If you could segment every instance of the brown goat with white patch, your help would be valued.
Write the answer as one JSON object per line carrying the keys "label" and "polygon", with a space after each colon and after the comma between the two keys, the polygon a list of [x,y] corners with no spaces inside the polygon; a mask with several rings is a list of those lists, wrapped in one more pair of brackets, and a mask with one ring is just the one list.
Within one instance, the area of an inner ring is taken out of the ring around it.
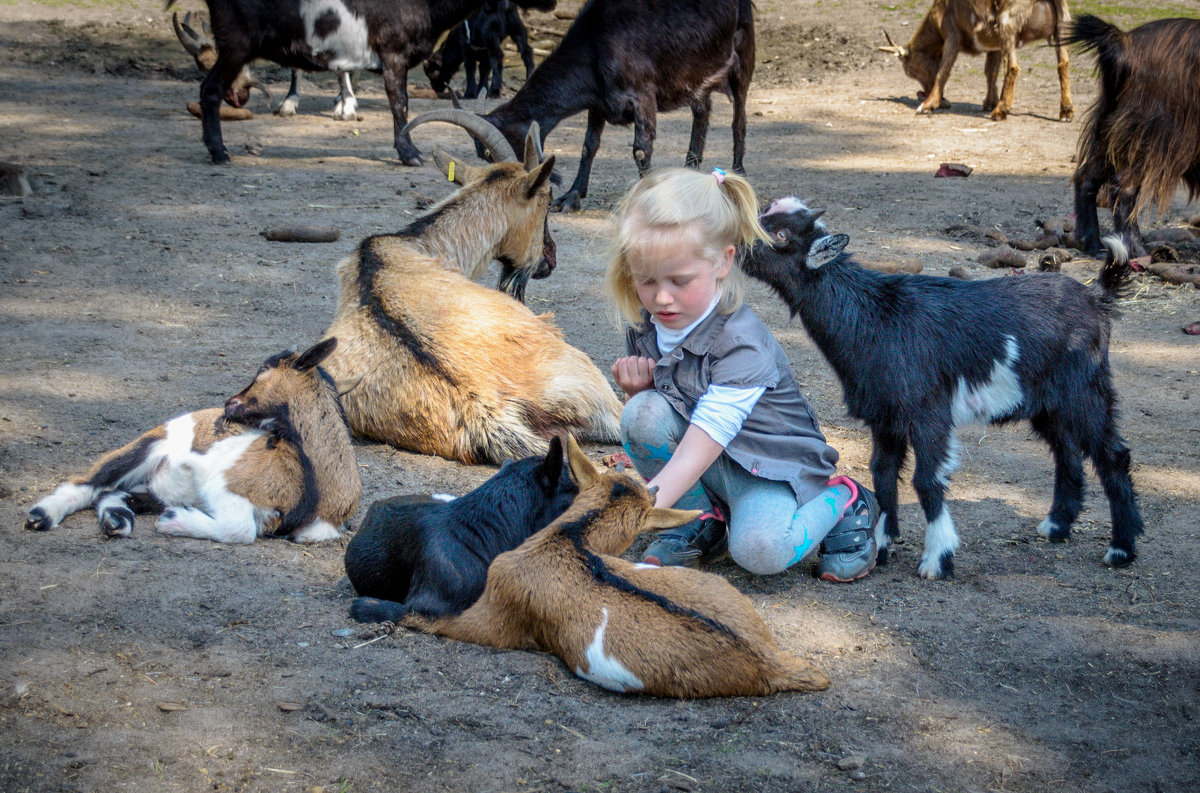
{"label": "brown goat with white patch", "polygon": [[513,550],[497,556],[490,566],[483,595],[460,615],[432,618],[410,613],[401,624],[443,636],[493,647],[547,651],[559,656],[576,675],[612,691],[670,697],[757,696],[783,691],[811,691],[827,689],[831,680],[813,665],[782,650],[749,600],[720,576],[689,568],[640,565],[617,558],[641,532],[680,525],[694,519],[697,512],[654,508],[654,494],[627,473],[598,470],[569,437],[567,459],[581,492],[563,515]]}
{"label": "brown goat with white patch", "polygon": [[1099,232],[1097,206],[1100,190],[1113,189],[1113,225],[1135,257],[1146,253],[1137,220],[1140,213],[1153,203],[1166,210],[1181,182],[1187,187],[1189,201],[1200,195],[1200,19],[1175,18],[1154,21],[1125,32],[1097,17],[1085,14],[1074,25],[1068,41],[1096,54],[1101,89],[1079,138],[1076,171],[1073,178],[1078,237],[1084,248],[1095,255],[1103,250]]}
{"label": "brown goat with white patch", "polygon": [[437,160],[445,171],[453,164],[460,191],[402,231],[368,238],[338,266],[340,289],[338,313],[326,334],[341,340],[326,366],[336,378],[363,375],[360,385],[344,399],[350,427],[357,433],[402,448],[470,463],[493,463],[545,453],[547,437],[564,432],[581,432],[597,441],[616,442],[622,406],[605,377],[585,354],[566,343],[548,315],[536,316],[520,302],[461,276],[498,258],[516,273],[528,273],[541,253],[554,157],[538,165],[536,148],[531,141],[524,163],[503,163],[476,168],[438,153]]}
{"label": "brown goat with white patch", "polygon": [[356,508],[361,489],[357,465],[335,384],[318,366],[338,342],[331,337],[299,355],[289,351],[269,358],[248,387],[226,401],[224,409],[206,409],[178,416],[119,449],[105,454],[83,475],[67,481],[28,511],[26,529],[48,531],[76,511],[95,505],[102,531],[113,538],[131,535],[135,510],[167,507],[156,523],[159,533],[246,544],[265,533],[286,534],[295,542],[312,543],[340,536],[340,528]]}
{"label": "brown goat with white patch", "polygon": [[[1020,70],[1015,50],[1026,43],[1043,39],[1056,48],[1060,86],[1060,121],[1070,121],[1075,113],[1070,93],[1069,56],[1059,35],[1060,27],[1070,18],[1066,0],[935,0],[906,46],[896,46],[885,33],[889,45],[878,49],[897,55],[906,75],[920,83],[918,114],[923,114],[950,107],[942,94],[958,53],[976,55],[985,52],[985,77],[988,86],[982,109],[997,121],[1006,119],[1012,107],[1016,78]],[[996,81],[1002,65],[1005,75],[1002,91],[997,92]]]}

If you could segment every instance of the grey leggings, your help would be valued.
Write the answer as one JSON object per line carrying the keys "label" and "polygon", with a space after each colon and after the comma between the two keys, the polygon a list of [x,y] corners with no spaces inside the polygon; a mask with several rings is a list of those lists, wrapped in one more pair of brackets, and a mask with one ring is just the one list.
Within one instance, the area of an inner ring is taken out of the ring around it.
{"label": "grey leggings", "polygon": [[[811,501],[798,506],[795,493],[789,484],[752,475],[724,453],[705,472],[698,483],[673,505],[678,508],[712,511],[714,499],[728,507],[729,550],[734,561],[748,571],[757,574],[771,574],[781,572],[811,554],[840,518],[850,498],[850,489],[844,485],[829,486]],[[639,473],[648,480],[658,474],[674,452],[689,425],[656,390],[648,390],[637,394],[629,400],[622,414],[621,433],[623,446]]]}

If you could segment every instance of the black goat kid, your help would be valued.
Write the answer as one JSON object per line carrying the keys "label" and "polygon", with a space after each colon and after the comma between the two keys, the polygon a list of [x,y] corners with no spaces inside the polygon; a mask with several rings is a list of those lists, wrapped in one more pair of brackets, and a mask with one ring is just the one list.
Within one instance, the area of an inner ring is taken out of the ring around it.
{"label": "black goat kid", "polygon": [[1136,556],[1135,539],[1144,529],[1130,475],[1130,454],[1116,427],[1117,409],[1108,360],[1111,302],[1128,275],[1127,252],[1115,236],[1104,239],[1109,251],[1095,290],[1061,274],[1035,274],[978,281],[914,275],[886,275],[862,268],[843,252],[848,236],[828,234],[818,210],[811,210],[795,198],[776,200],[761,218],[774,244],[757,244],[743,263],[745,272],[773,287],[800,320],[839,378],[849,414],[866,422],[874,439],[871,466],[876,491],[886,518],[875,532],[884,562],[890,541],[898,536],[897,481],[910,444],[915,454],[914,486],[928,525],[918,573],[931,580],[953,574],[953,555],[960,542],[943,497],[948,478],[957,465],[957,425],[1030,419],[1035,432],[1049,444],[1056,462],[1053,505],[1037,531],[1054,543],[1066,540],[1082,506],[1084,479],[1082,455],[1091,457],[1111,506],[1112,536],[1104,561],[1115,568],[1129,564]]}
{"label": "black goat kid", "polygon": [[503,43],[506,38],[511,38],[519,53],[525,68],[526,81],[534,68],[534,53],[528,42],[528,33],[515,5],[509,0],[486,0],[481,9],[451,31],[442,45],[426,62],[423,68],[433,90],[439,94],[449,89],[449,83],[461,65],[465,67],[466,81],[464,97],[475,98],[478,92],[486,90],[489,97],[499,98],[503,82]]}
{"label": "black goat kid", "polygon": [[551,440],[548,455],[505,463],[497,474],[469,493],[448,503],[421,496],[402,496],[374,502],[346,550],[345,567],[351,583],[360,596],[351,606],[351,616],[360,621],[397,621],[410,611],[431,617],[457,614],[475,602],[485,587],[488,566],[497,555],[516,548],[530,535],[545,527],[568,507],[578,492],[564,465],[562,443],[557,436]]}

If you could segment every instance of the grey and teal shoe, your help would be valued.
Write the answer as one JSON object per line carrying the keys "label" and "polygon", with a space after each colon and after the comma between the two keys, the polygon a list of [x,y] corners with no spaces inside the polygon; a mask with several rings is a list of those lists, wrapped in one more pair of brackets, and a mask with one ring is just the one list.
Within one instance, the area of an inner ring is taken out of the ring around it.
{"label": "grey and teal shoe", "polygon": [[829,484],[844,484],[852,490],[851,500],[844,511],[843,516],[823,540],[819,550],[818,574],[820,579],[828,582],[847,583],[863,578],[875,567],[878,554],[878,547],[875,537],[875,528],[881,518],[881,511],[873,492],[848,477],[841,476],[831,480]]}

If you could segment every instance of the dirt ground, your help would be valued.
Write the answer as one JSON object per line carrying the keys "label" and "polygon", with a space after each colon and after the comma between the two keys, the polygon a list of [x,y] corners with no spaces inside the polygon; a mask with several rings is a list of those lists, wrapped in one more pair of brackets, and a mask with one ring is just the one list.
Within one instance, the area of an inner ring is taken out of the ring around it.
{"label": "dirt ground", "polygon": [[[319,339],[335,308],[334,264],[367,234],[396,229],[449,191],[436,168],[399,166],[380,78],[364,76],[360,122],[332,120],[333,77],[314,74],[294,120],[258,112],[254,120],[224,125],[233,166],[212,167],[184,103],[196,99],[196,71],[176,43],[159,0],[37,3],[0,1],[0,158],[25,165],[40,191],[0,204],[0,791],[20,791],[1047,791],[1110,793],[1200,790],[1200,625],[1195,536],[1200,505],[1200,339],[1180,330],[1200,318],[1200,292],[1140,274],[1113,330],[1112,362],[1147,530],[1134,566],[1111,571],[1101,561],[1111,526],[1104,497],[1089,473],[1089,504],[1070,543],[1050,546],[1034,532],[1050,501],[1050,455],[1025,426],[970,429],[949,502],[963,539],[952,581],[918,580],[922,520],[912,490],[901,484],[903,539],[889,564],[854,586],[824,585],[805,567],[758,579],[725,562],[715,568],[751,597],[784,646],[811,659],[835,681],[827,693],[679,702],[612,695],[574,677],[554,657],[486,649],[406,632],[378,636],[348,619],[343,540],[309,548],[274,539],[235,547],[158,536],[144,516],[128,540],[104,540],[90,511],[45,534],[23,531],[24,511],[70,473],[175,413],[219,403],[245,385],[266,356]],[[790,192],[828,208],[827,220],[866,258],[918,260],[935,275],[961,264],[974,277],[1023,277],[979,265],[987,240],[946,234],[947,226],[967,223],[1033,239],[1036,220],[1071,213],[1071,159],[1080,123],[1059,123],[1052,52],[1025,48],[1013,117],[997,125],[981,114],[982,59],[961,58],[947,90],[953,110],[918,118],[914,85],[876,47],[882,26],[906,39],[924,4],[862,1],[758,0],[759,64],[751,94],[746,169],[764,201]],[[605,369],[622,347],[600,295],[607,212],[634,177],[630,129],[608,129],[582,213],[550,218],[560,265],[549,279],[530,283],[529,305],[554,312],[569,338]],[[785,346],[849,475],[868,479],[869,440],[846,414],[836,380],[800,327],[764,288],[748,297]],[[364,489],[355,525],[374,498],[433,489],[464,493],[494,472],[359,442]],[[295,221],[339,227],[341,240],[325,246],[266,242],[260,230]],[[656,163],[682,163],[691,115],[682,110],[660,118]],[[574,117],[547,141],[572,177],[585,123]],[[718,98],[706,163],[728,165],[730,107]],[[415,135],[418,146],[470,153],[465,135],[432,124]],[[1088,56],[1072,64],[1077,109],[1095,96]],[[544,49],[567,23],[534,14],[535,40]],[[971,164],[970,178],[933,178],[940,162]],[[1180,194],[1166,219],[1175,225],[1200,210]],[[1090,281],[1097,262],[1080,259],[1063,270]],[[281,98],[287,74],[264,68]],[[416,99],[417,112],[444,103]]]}

